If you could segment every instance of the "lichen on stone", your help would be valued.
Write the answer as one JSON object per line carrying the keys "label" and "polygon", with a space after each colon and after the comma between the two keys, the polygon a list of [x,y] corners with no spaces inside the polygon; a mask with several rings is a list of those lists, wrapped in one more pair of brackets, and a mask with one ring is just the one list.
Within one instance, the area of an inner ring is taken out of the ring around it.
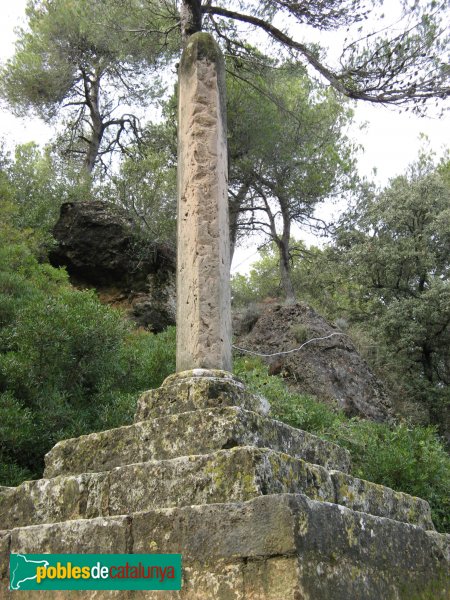
{"label": "lichen on stone", "polygon": [[180,64],[180,74],[185,73],[189,73],[197,60],[207,60],[212,63],[221,64],[223,63],[223,57],[220,48],[212,35],[206,32],[197,32],[191,36],[184,50]]}

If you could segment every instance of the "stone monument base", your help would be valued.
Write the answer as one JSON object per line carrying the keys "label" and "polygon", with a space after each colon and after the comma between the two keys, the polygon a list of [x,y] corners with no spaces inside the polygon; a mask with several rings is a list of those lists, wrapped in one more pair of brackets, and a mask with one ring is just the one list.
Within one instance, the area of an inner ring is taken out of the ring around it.
{"label": "stone monument base", "polygon": [[169,377],[160,389],[145,393],[140,399],[135,424],[58,443],[47,455],[45,478],[12,488],[0,488],[0,599],[9,599],[8,553],[181,553],[183,557],[183,587],[181,592],[94,591],[84,592],[26,592],[26,599],[95,598],[195,600],[407,600],[448,598],[448,536],[435,532],[427,502],[351,476],[348,452],[335,445],[269,418],[267,401],[251,395],[233,375],[218,371],[195,370]]}

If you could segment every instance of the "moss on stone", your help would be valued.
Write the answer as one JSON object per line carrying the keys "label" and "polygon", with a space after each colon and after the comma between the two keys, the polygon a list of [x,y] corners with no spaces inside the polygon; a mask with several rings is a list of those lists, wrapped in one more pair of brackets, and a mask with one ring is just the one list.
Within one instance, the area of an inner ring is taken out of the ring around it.
{"label": "moss on stone", "polygon": [[[213,485],[212,487],[213,495],[221,499],[229,493],[230,485],[237,485],[240,490],[240,494],[241,498],[247,500],[258,494],[258,489],[255,480],[253,460],[254,460],[253,453],[249,454],[242,454],[239,447],[217,455],[208,464],[204,471],[211,476]],[[236,460],[230,459],[229,453],[233,454],[242,455]]]}
{"label": "moss on stone", "polygon": [[356,533],[355,529],[355,525],[354,521],[351,521],[346,527],[346,532],[348,543],[349,546],[352,547],[357,546],[359,542],[357,533]]}
{"label": "moss on stone", "polygon": [[204,59],[217,64],[223,63],[222,53],[219,46],[211,35],[205,32],[197,32],[191,36],[184,50],[180,64],[180,74],[185,73],[190,73],[195,61]]}
{"label": "moss on stone", "polygon": [[448,571],[442,568],[437,570],[433,577],[427,581],[423,581],[422,577],[418,581],[403,583],[400,588],[400,600],[447,600],[450,594],[450,577]]}

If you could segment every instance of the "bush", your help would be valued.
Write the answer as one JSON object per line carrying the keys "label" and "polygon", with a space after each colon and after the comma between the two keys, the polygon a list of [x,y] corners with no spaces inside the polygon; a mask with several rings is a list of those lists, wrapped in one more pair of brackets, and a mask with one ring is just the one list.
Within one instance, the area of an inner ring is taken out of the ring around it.
{"label": "bush", "polygon": [[157,336],[143,332],[136,332],[118,311],[101,304],[93,292],[75,290],[69,285],[66,272],[38,263],[24,237],[12,240],[3,235],[0,244],[0,461],[0,485],[15,485],[24,477],[38,477],[42,472],[44,454],[59,440],[131,422],[138,394],[147,388],[159,386],[164,378],[174,370],[174,329]]}
{"label": "bush", "polygon": [[450,488],[450,458],[433,427],[411,427],[405,424],[390,425],[354,418],[349,420],[340,409],[320,402],[309,396],[293,393],[288,390],[285,383],[280,377],[268,375],[266,367],[257,358],[236,358],[235,363],[235,373],[256,393],[262,394],[270,401],[272,416],[292,426],[308,431],[348,449],[352,459],[352,475],[425,499],[430,503],[433,520],[437,529],[442,532],[450,532],[450,503],[448,492]]}
{"label": "bush", "polygon": [[307,341],[311,336],[308,327],[300,323],[298,323],[291,326],[290,330],[296,341],[296,342],[301,344]]}
{"label": "bush", "polygon": [[405,424],[393,426],[356,419],[341,423],[329,431],[327,437],[351,452],[354,474],[360,477],[427,500],[431,506],[433,520],[437,529],[444,532],[450,531],[450,499],[448,493],[450,486],[450,459],[437,435],[436,429],[432,427],[411,427]]}
{"label": "bush", "polygon": [[281,377],[267,375],[267,369],[258,358],[239,358],[235,360],[234,367],[236,373],[254,392],[262,395],[269,400],[271,407],[271,416],[301,430],[317,433],[325,433],[338,422],[344,420],[346,416],[337,408],[317,401],[310,396],[301,394],[294,394],[289,391],[285,383]]}

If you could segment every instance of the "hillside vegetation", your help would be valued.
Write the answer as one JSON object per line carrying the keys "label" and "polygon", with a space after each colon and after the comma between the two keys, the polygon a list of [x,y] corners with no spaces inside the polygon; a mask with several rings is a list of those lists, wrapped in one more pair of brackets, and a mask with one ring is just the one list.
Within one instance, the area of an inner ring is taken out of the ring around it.
{"label": "hillside vegetation", "polygon": [[15,485],[27,478],[36,478],[42,475],[44,454],[59,440],[125,424],[132,420],[137,394],[142,390],[159,386],[163,379],[174,370],[174,330],[170,329],[158,336],[134,328],[120,312],[101,304],[93,291],[76,291],[69,283],[65,271],[55,269],[45,262],[38,262],[33,248],[34,240],[30,232],[19,232],[4,223],[0,232],[0,485]]}
{"label": "hillside vegetation", "polygon": [[[350,207],[333,228],[333,239],[325,248],[307,247],[301,242],[292,241],[291,276],[297,300],[305,302],[347,334],[375,372],[389,389],[397,414],[414,423],[436,425],[441,435],[449,439],[450,373],[450,161],[443,159],[436,165],[432,157],[423,155],[401,176],[395,178],[382,190],[366,183],[361,185]],[[236,275],[233,280],[233,297],[236,306],[248,306],[269,297],[283,297],[276,246],[266,246],[248,275]]]}

